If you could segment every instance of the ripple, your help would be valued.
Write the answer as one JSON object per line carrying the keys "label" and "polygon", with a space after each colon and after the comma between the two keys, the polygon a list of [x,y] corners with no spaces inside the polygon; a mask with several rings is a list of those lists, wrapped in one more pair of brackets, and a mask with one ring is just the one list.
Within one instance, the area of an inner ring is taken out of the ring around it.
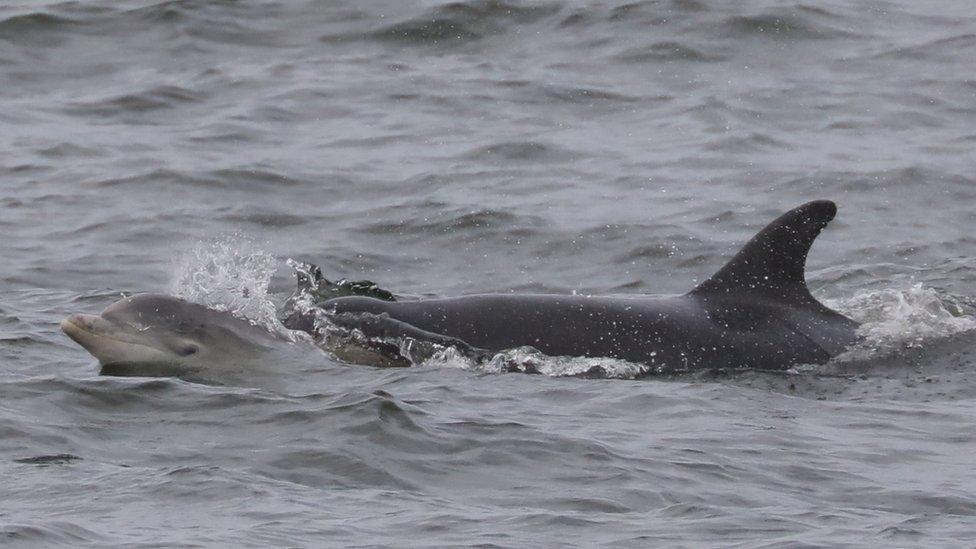
{"label": "ripple", "polygon": [[242,223],[251,224],[263,227],[276,228],[295,227],[307,224],[309,220],[304,216],[264,209],[258,209],[257,211],[253,211],[237,213],[222,216],[222,218],[233,223]]}
{"label": "ripple", "polygon": [[633,96],[602,89],[582,87],[571,87],[552,85],[546,85],[540,89],[545,101],[556,101],[577,104],[584,104],[588,105],[596,103],[630,103],[640,101],[640,98]]}
{"label": "ripple", "polygon": [[721,26],[734,37],[755,37],[773,40],[823,40],[855,36],[853,33],[833,28],[826,25],[816,23],[811,15],[805,16],[801,15],[797,12],[785,12],[781,13],[769,13],[750,16],[734,16],[727,18]]}
{"label": "ripple", "polygon": [[492,209],[447,213],[441,215],[446,218],[437,220],[427,219],[405,219],[394,222],[385,222],[369,224],[364,231],[374,234],[401,234],[431,235],[446,234],[451,235],[468,232],[482,233],[486,231],[503,229],[507,231],[524,231],[532,227],[541,226],[545,222],[540,218],[516,214],[511,212]]}
{"label": "ripple", "polygon": [[54,454],[50,455],[44,455],[14,459],[14,462],[23,464],[38,465],[42,466],[47,465],[55,465],[68,464],[74,461],[83,459],[81,457],[71,454]]}
{"label": "ripple", "polygon": [[49,158],[93,158],[103,156],[103,152],[95,148],[81,146],[74,143],[64,142],[37,150],[37,154]]}
{"label": "ripple", "polygon": [[102,180],[95,183],[98,187],[141,187],[148,184],[172,185],[176,184],[194,187],[219,189],[223,188],[259,192],[282,187],[298,187],[307,183],[276,172],[255,169],[223,169],[197,174],[184,173],[173,170],[160,168],[136,175]]}
{"label": "ripple", "polygon": [[160,85],[139,92],[123,94],[104,99],[74,102],[67,109],[68,113],[99,116],[109,116],[117,114],[134,113],[144,113],[172,109],[182,106],[202,102],[207,98],[206,94],[197,92],[175,85]]}
{"label": "ripple", "polygon": [[17,45],[27,43],[34,45],[53,46],[61,43],[63,38],[54,39],[57,34],[68,34],[81,25],[78,21],[66,17],[40,12],[12,16],[0,21],[0,39]]}
{"label": "ripple", "polygon": [[793,148],[788,143],[775,139],[770,135],[754,132],[747,136],[727,136],[711,142],[707,144],[706,149],[712,151],[727,153],[743,154],[753,152],[759,152],[767,150],[790,150]]}
{"label": "ripple", "polygon": [[557,162],[570,160],[575,156],[571,152],[552,145],[530,141],[520,142],[501,142],[475,149],[465,156],[470,159],[491,162],[509,161],[524,162]]}
{"label": "ripple", "polygon": [[560,22],[560,27],[568,27],[595,28],[608,23],[617,31],[620,25],[629,25],[644,29],[651,25],[661,27],[668,27],[689,14],[701,14],[709,11],[709,7],[698,0],[672,0],[663,2],[658,0],[640,0],[621,4],[604,11],[592,5],[576,8]]}
{"label": "ripple", "polygon": [[957,59],[961,52],[970,52],[976,45],[976,33],[966,33],[959,35],[936,39],[910,46],[903,46],[886,50],[872,55],[873,59],[885,59],[898,60],[911,59],[923,61],[949,62]]}
{"label": "ripple", "polygon": [[104,537],[92,531],[73,523],[58,521],[45,521],[38,524],[6,524],[0,527],[0,539],[5,539],[15,543],[52,544],[75,546],[79,544],[90,544],[105,540]]}
{"label": "ripple", "polygon": [[396,23],[371,33],[371,37],[378,40],[408,45],[427,46],[462,44],[481,40],[487,36],[516,31],[522,25],[532,23],[548,15],[555,13],[560,7],[556,4],[538,4],[530,6],[496,0],[484,0],[482,1],[456,2],[436,7],[417,17]]}
{"label": "ripple", "polygon": [[385,470],[381,467],[368,463],[365,459],[331,450],[326,450],[315,448],[306,448],[280,452],[277,457],[262,467],[262,473],[272,478],[312,487],[381,487],[393,490],[419,491],[419,487]]}
{"label": "ripple", "polygon": [[648,46],[632,47],[614,55],[614,59],[624,62],[636,63],[655,62],[716,62],[725,60],[724,56],[708,54],[679,42],[668,41],[654,43]]}
{"label": "ripple", "polygon": [[283,187],[281,186],[298,187],[305,185],[305,181],[293,178],[280,173],[259,169],[221,169],[209,173],[223,184],[228,186],[250,188],[257,188],[266,186]]}
{"label": "ripple", "polygon": [[[225,0],[213,1],[191,0],[170,0],[143,7],[127,10],[121,16],[103,22],[115,26],[123,24],[129,29],[143,28],[147,30],[168,29],[176,34],[188,36],[200,41],[251,46],[290,46],[291,34],[261,27],[261,23],[282,16],[273,4],[232,2]],[[204,51],[197,46],[191,46],[194,51]]]}

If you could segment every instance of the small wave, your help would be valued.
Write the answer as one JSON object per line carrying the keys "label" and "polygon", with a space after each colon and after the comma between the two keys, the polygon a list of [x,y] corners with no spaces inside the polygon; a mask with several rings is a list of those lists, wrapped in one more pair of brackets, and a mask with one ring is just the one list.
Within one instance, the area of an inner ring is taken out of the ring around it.
{"label": "small wave", "polygon": [[381,40],[401,42],[409,44],[426,45],[435,45],[446,42],[463,42],[481,39],[483,34],[477,31],[475,26],[443,17],[441,18],[412,20],[396,24],[373,33],[373,37]]}
{"label": "small wave", "polygon": [[854,35],[850,32],[840,30],[814,22],[812,14],[805,17],[801,16],[796,12],[788,13],[769,13],[750,16],[733,16],[723,21],[723,27],[735,37],[757,37],[775,40],[796,40],[800,39],[815,40],[823,40]]}
{"label": "small wave", "polygon": [[[614,8],[611,13],[611,18],[616,20],[631,19],[642,12],[652,14],[661,17],[666,22],[680,12],[706,12],[711,9],[707,4],[699,0],[671,0],[664,2],[657,0],[641,0],[634,2],[630,2]],[[667,7],[662,10],[662,4]]]}
{"label": "small wave", "polygon": [[681,252],[677,244],[672,241],[661,241],[654,243],[645,243],[632,248],[622,253],[618,254],[615,258],[618,263],[627,263],[648,260],[654,260],[671,257]]}
{"label": "small wave", "polygon": [[[640,98],[595,88],[573,87],[569,87],[553,85],[544,86],[540,91],[542,96],[547,101],[553,101],[589,105],[601,103],[630,103],[640,101]],[[653,98],[656,99],[670,99],[665,97]]]}
{"label": "small wave", "polygon": [[175,108],[187,104],[199,103],[205,99],[205,95],[179,86],[171,85],[161,85],[137,92],[119,95],[105,99],[90,101],[75,102],[68,107],[68,111],[75,114],[108,115],[131,112],[142,113]]}
{"label": "small wave", "polygon": [[6,524],[0,527],[0,538],[13,543],[23,543],[42,546],[50,546],[54,545],[73,546],[95,544],[103,544],[106,540],[104,536],[78,525],[69,522],[55,521],[43,521],[41,525],[11,524]]}
{"label": "small wave", "polygon": [[648,46],[631,47],[615,55],[615,59],[624,62],[642,63],[649,62],[713,62],[725,60],[723,56],[708,54],[678,42],[666,41],[652,44]]}
{"label": "small wave", "polygon": [[307,223],[307,218],[302,216],[282,212],[278,212],[259,208],[247,210],[223,216],[222,219],[235,223],[246,223],[260,226],[277,228],[301,226]]}
{"label": "small wave", "polygon": [[192,177],[186,174],[172,170],[164,169],[154,169],[138,174],[102,179],[93,184],[99,187],[126,187],[130,186],[141,187],[144,185],[157,183],[174,184],[206,185],[206,181]]}
{"label": "small wave", "polygon": [[74,143],[67,142],[63,142],[56,145],[49,146],[36,150],[37,154],[45,157],[54,159],[75,158],[93,158],[102,156],[106,153],[95,148],[81,146]]}
{"label": "small wave", "polygon": [[364,231],[371,234],[428,235],[448,235],[457,236],[473,232],[484,237],[484,231],[493,230],[501,230],[513,236],[531,236],[533,228],[544,225],[544,220],[535,216],[518,215],[508,211],[489,209],[471,211],[457,211],[446,214],[443,219],[406,219],[396,222],[386,222],[374,223],[365,227]]}
{"label": "small wave", "polygon": [[722,137],[711,142],[706,145],[706,149],[710,151],[741,154],[760,152],[767,150],[791,150],[792,148],[789,144],[764,134],[754,132],[747,136],[732,136]]}
{"label": "small wave", "polygon": [[[920,191],[930,188],[932,182],[936,180],[941,188],[964,193],[960,198],[971,199],[973,189],[976,184],[976,178],[964,176],[926,166],[911,165],[891,169],[855,173],[839,172],[814,179],[806,177],[800,177],[790,181],[791,185],[819,184],[824,180],[833,179],[837,181],[838,191],[851,194],[868,193],[878,190],[879,186],[891,191],[895,190],[916,189]],[[876,206],[883,209],[895,208],[895,206],[882,203]]]}
{"label": "small wave", "polygon": [[846,299],[828,300],[828,305],[860,323],[859,334],[864,340],[835,359],[840,362],[866,360],[892,354],[906,348],[922,347],[926,342],[948,338],[954,335],[976,329],[976,320],[961,299],[918,284],[906,289],[887,289],[862,293]]}
{"label": "small wave", "polygon": [[261,23],[274,17],[277,13],[273,7],[258,4],[238,2],[195,0],[170,0],[124,11],[122,19],[116,21],[116,26],[123,26],[130,29],[144,28],[149,29],[167,28],[177,33],[204,41],[228,44],[251,46],[255,45],[272,46],[285,45],[290,38],[290,34],[259,28]]}
{"label": "small wave", "polygon": [[571,160],[574,156],[570,152],[554,146],[532,141],[522,142],[502,142],[479,148],[469,153],[467,157],[475,160],[496,162],[501,161],[536,162],[554,162]]}
{"label": "small wave", "polygon": [[701,13],[709,11],[709,7],[698,0],[671,0],[667,2],[662,2],[658,0],[641,0],[643,1],[628,2],[611,8],[607,11],[596,9],[591,5],[576,8],[559,22],[561,27],[590,26],[607,22],[616,24],[623,23],[633,24],[645,29],[649,26],[662,26],[673,25],[676,20],[687,14]]}
{"label": "small wave", "polygon": [[894,59],[899,60],[910,59],[945,63],[955,61],[961,53],[971,51],[976,44],[976,34],[968,33],[960,35],[936,39],[910,46],[903,46],[877,53],[871,56],[872,59]]}
{"label": "small wave", "polygon": [[168,189],[173,185],[184,185],[201,188],[222,189],[237,189],[247,191],[263,192],[282,186],[294,186],[303,185],[304,181],[273,172],[254,169],[222,169],[198,174],[188,173],[162,168],[152,170],[139,174],[102,180],[95,184],[101,187],[130,186],[141,187],[148,184],[165,185]]}
{"label": "small wave", "polygon": [[239,187],[252,188],[266,186],[270,185],[275,187],[286,186],[299,186],[304,184],[304,181],[287,176],[276,172],[257,169],[222,169],[210,172],[218,181],[232,187]]}
{"label": "small wave", "polygon": [[22,45],[26,40],[32,44],[50,45],[60,43],[51,39],[51,33],[68,31],[79,23],[73,19],[41,12],[22,14],[13,16],[0,20],[0,40]]}
{"label": "small wave", "polygon": [[167,23],[169,24],[185,22],[191,20],[192,13],[201,7],[203,3],[193,0],[170,0],[155,3],[142,7],[138,7],[127,11],[127,14],[134,19],[153,24]]}
{"label": "small wave", "polygon": [[52,454],[50,455],[43,455],[14,459],[14,462],[24,464],[37,465],[41,466],[48,465],[54,465],[67,464],[82,459],[81,457],[71,454]]}
{"label": "small wave", "polygon": [[437,7],[417,17],[396,23],[373,32],[370,36],[376,40],[412,45],[430,46],[452,44],[462,44],[480,40],[488,36],[517,30],[519,25],[532,23],[559,10],[559,5],[542,4],[529,6],[495,0],[472,2],[457,2]]}

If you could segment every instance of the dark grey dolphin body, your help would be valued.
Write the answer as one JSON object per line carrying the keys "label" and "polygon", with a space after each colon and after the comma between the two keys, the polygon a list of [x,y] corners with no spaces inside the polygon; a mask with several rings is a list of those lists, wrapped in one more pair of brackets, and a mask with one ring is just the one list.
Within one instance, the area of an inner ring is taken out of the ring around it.
{"label": "dark grey dolphin body", "polygon": [[[686,294],[672,297],[590,297],[567,295],[531,295],[499,294],[394,302],[365,297],[340,297],[317,304],[341,326],[360,329],[367,337],[408,337],[456,346],[477,355],[530,345],[550,356],[606,357],[647,364],[656,372],[735,368],[786,369],[797,363],[823,364],[857,339],[855,322],[819,303],[808,291],[804,277],[804,266],[811,244],[836,213],[835,203],[816,200],[789,211],[760,231],[716,274]],[[307,320],[293,316],[290,328],[302,329]]]}

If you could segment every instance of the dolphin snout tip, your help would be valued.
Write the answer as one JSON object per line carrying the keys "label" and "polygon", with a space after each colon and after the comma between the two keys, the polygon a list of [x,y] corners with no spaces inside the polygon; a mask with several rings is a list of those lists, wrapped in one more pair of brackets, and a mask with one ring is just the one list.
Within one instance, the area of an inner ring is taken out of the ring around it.
{"label": "dolphin snout tip", "polygon": [[76,314],[72,314],[63,319],[60,323],[60,329],[69,337],[77,341],[77,336],[86,333],[91,333],[93,330],[93,319],[98,318],[91,315]]}

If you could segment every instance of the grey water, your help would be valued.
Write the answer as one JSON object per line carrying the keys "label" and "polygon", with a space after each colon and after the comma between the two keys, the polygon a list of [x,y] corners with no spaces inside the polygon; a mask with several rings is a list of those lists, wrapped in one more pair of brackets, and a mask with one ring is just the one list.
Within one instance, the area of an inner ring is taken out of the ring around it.
{"label": "grey water", "polygon": [[[711,0],[539,2],[491,1],[13,0],[0,4],[0,543],[30,546],[206,546],[955,547],[976,545],[976,237],[976,15],[970,2]],[[684,292],[709,275],[761,226],[801,202],[824,198],[837,201],[840,213],[813,246],[807,279],[816,296],[863,323],[864,344],[826,365],[775,373],[751,371],[632,379],[575,378],[573,357],[552,358],[541,375],[498,373],[441,360],[398,370],[345,365],[323,352],[299,346],[239,385],[204,385],[175,379],[99,377],[95,361],[56,328],[67,313],[97,312],[126,293],[169,292],[262,320],[293,288],[289,259],[318,263],[330,277],[371,280],[403,294],[439,296],[486,292],[623,294]]]}

